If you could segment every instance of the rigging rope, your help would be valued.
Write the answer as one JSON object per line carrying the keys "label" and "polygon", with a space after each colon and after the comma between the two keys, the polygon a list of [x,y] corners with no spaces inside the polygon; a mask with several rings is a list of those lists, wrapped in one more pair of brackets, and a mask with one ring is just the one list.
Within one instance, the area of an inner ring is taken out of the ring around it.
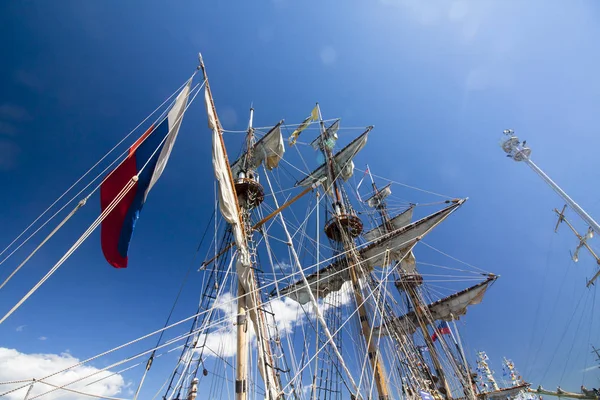
{"label": "rigging rope", "polygon": [[[46,376],[40,379],[44,380],[59,374],[90,362],[136,343],[169,329],[182,324],[204,314],[211,312],[213,308],[199,312],[172,324],[166,327],[162,328],[101,353]],[[193,334],[198,333],[196,331],[180,336],[162,345],[149,350],[137,355],[134,358],[140,357],[153,351],[173,343],[174,341],[183,339]],[[320,278],[323,280],[346,272],[347,267],[334,272],[325,278]],[[97,373],[114,367],[132,359],[132,358],[113,364],[97,372]],[[30,385],[24,385],[0,394],[1,397]],[[237,301],[240,297],[235,297],[219,305],[226,306]],[[306,271],[319,265],[313,264],[301,270]],[[273,285],[277,282],[282,282],[288,278],[284,277],[268,285]],[[362,261],[367,261],[380,255],[380,253],[378,253]],[[335,257],[323,260],[320,264],[333,260]],[[302,288],[291,290],[288,295],[303,289]],[[281,298],[281,296],[275,296],[270,301]],[[400,248],[408,243],[403,243],[398,245]],[[31,382],[30,379],[25,382]],[[303,367],[300,372],[304,369]]]}
{"label": "rigging rope", "polygon": [[[208,222],[188,268],[175,299],[167,318],[163,327],[166,327],[169,323],[176,306],[183,290],[188,280],[191,271],[200,249],[203,243],[207,233],[210,227],[214,217],[214,213],[211,213],[211,218]],[[146,376],[151,367],[153,359],[155,358],[155,352],[153,352],[149,358],[147,362],[147,366],[134,396],[133,400],[136,400],[138,396]],[[159,345],[163,337],[164,332],[165,331],[161,332],[157,341],[156,346]]]}
{"label": "rigging rope", "polygon": [[89,196],[80,201],[76,207],[67,215],[39,245],[26,257],[4,281],[0,286],[0,290],[7,284],[22,267],[26,264],[45,243],[66,223],[79,209],[85,205],[89,197]]}
{"label": "rigging rope", "polygon": [[[79,390],[71,389],[52,384],[41,380],[35,380],[35,383],[40,383],[53,387],[57,390],[59,390],[58,389],[77,394],[89,397],[98,398],[96,399],[117,400],[126,400],[126,399],[107,396],[97,395],[80,391]],[[32,400],[40,396],[35,396],[30,399]]]}
{"label": "rigging rope", "polygon": [[[117,196],[92,224],[63,256],[39,282],[7,313],[0,320],[0,325],[29,298],[49,278],[81,245],[102,222],[113,210],[133,187],[137,182],[139,176],[145,169],[154,156],[169,136],[169,132],[161,141],[150,157],[135,176],[131,178]],[[192,91],[200,86],[175,123],[176,124],[180,122],[183,116],[196,97],[205,82],[200,85],[196,85]]]}
{"label": "rigging rope", "polygon": [[[111,149],[75,182],[61,195],[41,214],[15,238],[0,254],[0,256],[3,254],[38,221],[50,210],[69,192],[119,146],[143,124],[160,109],[176,94],[185,86],[189,80],[189,78],[161,104],[153,111]],[[0,266],[16,251],[24,245],[27,241],[56,216],[56,212],[40,227],[31,235],[27,238],[12,252],[0,262]],[[58,211],[59,212],[82,192],[80,192],[72,198],[69,202]],[[99,178],[97,177],[92,182]],[[119,157],[123,155],[123,152]]]}
{"label": "rigging rope", "polygon": [[[310,286],[307,280],[296,252],[294,248],[292,240],[287,228],[283,215],[279,213],[280,220],[285,233],[288,239],[291,251],[298,269],[301,275],[305,285],[308,290],[309,296],[314,309],[314,311],[319,321],[323,326],[324,332],[328,338],[328,342],[333,344],[334,351],[353,386],[356,391],[358,389],[347,367],[341,354],[335,345],[333,338],[321,313],[315,298],[310,289]],[[265,171],[265,176],[270,189],[272,193],[274,192],[268,175]],[[276,197],[274,194],[273,199],[277,208],[280,208]],[[317,201],[319,201],[326,196],[324,196]]]}
{"label": "rigging rope", "polygon": [[[373,176],[401,186],[415,190],[433,195],[451,200],[457,197],[454,197],[445,195],[430,191],[416,187],[412,186],[396,181],[391,180],[382,176],[376,175],[377,174],[372,174]],[[354,168],[357,170],[364,173],[366,171],[359,168]]]}

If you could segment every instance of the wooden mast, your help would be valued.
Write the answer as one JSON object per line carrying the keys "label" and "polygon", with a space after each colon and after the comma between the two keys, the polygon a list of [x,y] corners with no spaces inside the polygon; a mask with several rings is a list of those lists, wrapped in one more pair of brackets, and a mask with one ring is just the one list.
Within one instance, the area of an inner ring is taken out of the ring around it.
{"label": "wooden mast", "polygon": [[[372,337],[372,330],[369,322],[364,298],[360,286],[359,275],[357,269],[360,265],[360,260],[358,254],[355,250],[354,240],[347,235],[341,234],[344,250],[348,254],[349,270],[355,300],[357,305],[362,334],[366,342],[369,361],[374,373],[375,382],[380,400],[386,400],[390,399],[386,373],[383,364],[381,360],[379,351]],[[321,136],[321,150],[325,153],[327,165],[328,179],[333,188],[332,196],[334,199],[334,213],[335,217],[342,217],[346,212],[335,174],[333,156],[330,148],[324,144],[326,137],[326,131],[320,109],[318,103],[316,104],[319,113]],[[338,224],[341,232],[342,226],[338,218]]]}
{"label": "wooden mast", "polygon": [[[437,376],[442,382],[447,398],[451,398],[451,393],[435,348],[435,346],[429,334],[425,321],[429,319],[425,318],[427,310],[425,305],[417,291],[417,284],[421,281],[417,279],[411,279],[401,289],[405,289],[413,305],[416,316],[434,366]],[[384,200],[380,198],[375,208],[379,213],[382,220],[382,226],[387,234],[393,230]],[[380,194],[369,170],[371,182],[374,192],[374,197]]]}
{"label": "wooden mast", "polygon": [[427,346],[438,377],[442,382],[443,387],[446,392],[445,395],[449,400],[451,397],[451,392],[440,362],[433,341],[430,336],[425,321],[426,312],[426,307],[417,292],[416,286],[409,284],[405,286],[410,299],[413,304],[416,316],[425,341]]}
{"label": "wooden mast", "polygon": [[[238,276],[238,304],[236,344],[237,357],[236,362],[236,380],[235,384],[236,400],[247,400],[248,386],[248,351],[247,318],[249,313],[248,304],[248,296],[254,296],[257,316],[256,330],[257,336],[262,336],[258,351],[263,351],[264,369],[264,378],[268,400],[277,400],[270,395],[269,387],[279,388],[278,382],[269,382],[269,373],[267,369],[268,365],[273,365],[270,347],[264,343],[266,328],[260,300],[258,293],[247,293],[241,281]],[[215,119],[216,127],[223,152],[229,178],[234,196],[235,205],[239,218],[240,227],[245,241],[247,244],[247,233],[249,220],[243,217],[249,212],[241,212],[236,184],[233,176],[222,135],[223,129],[217,115],[205,67],[201,55],[199,54],[200,64],[198,68],[202,70],[208,95],[210,100],[210,106]],[[253,132],[252,124],[253,108],[251,111],[248,133],[248,142],[250,151]],[[254,271],[250,266],[250,280],[256,285]]]}

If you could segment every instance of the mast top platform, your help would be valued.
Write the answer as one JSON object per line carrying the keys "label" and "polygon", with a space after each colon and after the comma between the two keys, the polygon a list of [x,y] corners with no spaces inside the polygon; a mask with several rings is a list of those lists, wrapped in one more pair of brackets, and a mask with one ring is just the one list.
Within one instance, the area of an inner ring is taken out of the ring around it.
{"label": "mast top platform", "polygon": [[325,225],[325,232],[328,238],[334,241],[342,242],[345,235],[353,239],[359,236],[363,230],[363,224],[360,218],[353,214],[342,214],[338,215],[334,215]]}

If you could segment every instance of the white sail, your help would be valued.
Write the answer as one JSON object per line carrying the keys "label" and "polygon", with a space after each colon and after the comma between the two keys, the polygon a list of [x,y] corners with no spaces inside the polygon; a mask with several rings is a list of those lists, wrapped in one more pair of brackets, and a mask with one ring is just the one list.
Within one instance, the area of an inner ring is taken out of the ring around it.
{"label": "white sail", "polygon": [[[412,206],[406,210],[390,220],[389,222],[391,225],[393,230],[397,230],[409,225],[413,215],[414,207]],[[375,240],[379,237],[386,233],[386,229],[383,223],[377,227],[363,234],[364,238],[368,243]]]}
{"label": "white sail", "polygon": [[388,184],[381,189],[376,192],[372,196],[365,200],[369,207],[376,208],[381,205],[382,201],[390,195],[391,195],[391,184]]}
{"label": "white sail", "polygon": [[[365,145],[371,128],[368,128],[366,131],[341,150],[333,157],[334,167],[334,172],[336,176],[339,174],[346,180],[353,174],[353,164],[351,164],[352,160],[356,155]],[[310,174],[306,177],[296,184],[296,186],[309,186],[322,179],[327,177],[327,171],[326,164],[324,163]],[[330,186],[330,182],[327,182],[326,187]]]}
{"label": "white sail", "polygon": [[[340,120],[338,119],[326,129],[325,136],[325,141],[324,145],[325,145],[331,149],[337,140],[338,136],[336,135],[339,130],[339,126]],[[321,147],[323,138],[320,134],[316,139],[312,141],[310,145],[317,151]]]}
{"label": "white sail", "polygon": [[[251,159],[247,160],[246,169],[256,169],[264,162],[267,169],[271,170],[276,167],[283,157],[285,151],[284,140],[281,131],[281,125],[284,121],[280,121],[276,126],[272,128],[269,132],[254,144]],[[244,153],[232,164],[231,168],[234,179],[237,178],[244,167],[244,161],[246,158],[246,153]]]}
{"label": "white sail", "polygon": [[[384,235],[376,241],[358,249],[361,261],[359,270],[365,273],[372,271],[377,266],[384,265],[392,260],[401,260],[407,252],[411,250],[418,241],[446,218],[454,211],[464,203],[465,199],[457,201],[451,205],[418,221]],[[347,270],[347,258],[342,256],[333,263],[325,267],[318,272],[318,293],[317,289],[317,273],[306,276],[315,297],[323,297],[332,292],[339,291],[344,282],[350,279]],[[281,293],[304,305],[310,298],[303,281],[299,281],[281,290]]]}
{"label": "white sail", "polygon": [[[479,304],[483,299],[483,297],[489,285],[498,278],[494,275],[490,275],[485,281],[432,303],[427,306],[432,319],[435,321],[442,320],[447,321],[456,320],[466,314],[468,306]],[[389,330],[385,328],[381,333],[385,335],[394,330],[401,334],[410,334],[414,333],[419,325],[415,312],[410,312],[394,319],[388,323]],[[379,327],[375,327],[374,334],[379,334]]]}

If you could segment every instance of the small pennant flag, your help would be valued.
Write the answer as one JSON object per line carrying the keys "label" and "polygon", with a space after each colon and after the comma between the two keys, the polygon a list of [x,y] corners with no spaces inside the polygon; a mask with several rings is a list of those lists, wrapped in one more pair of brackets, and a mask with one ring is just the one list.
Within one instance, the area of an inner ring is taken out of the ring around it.
{"label": "small pennant flag", "polygon": [[359,189],[362,184],[364,179],[369,172],[369,168],[367,164],[366,169],[360,181],[359,182],[356,187],[356,192],[358,200],[362,202],[362,198],[359,192]]}
{"label": "small pennant flag", "polygon": [[305,119],[292,134],[289,139],[289,145],[292,146],[295,144],[297,139],[302,131],[307,128],[309,124],[313,121],[318,121],[319,119],[318,105],[316,106],[315,106],[311,112],[310,116]]}

